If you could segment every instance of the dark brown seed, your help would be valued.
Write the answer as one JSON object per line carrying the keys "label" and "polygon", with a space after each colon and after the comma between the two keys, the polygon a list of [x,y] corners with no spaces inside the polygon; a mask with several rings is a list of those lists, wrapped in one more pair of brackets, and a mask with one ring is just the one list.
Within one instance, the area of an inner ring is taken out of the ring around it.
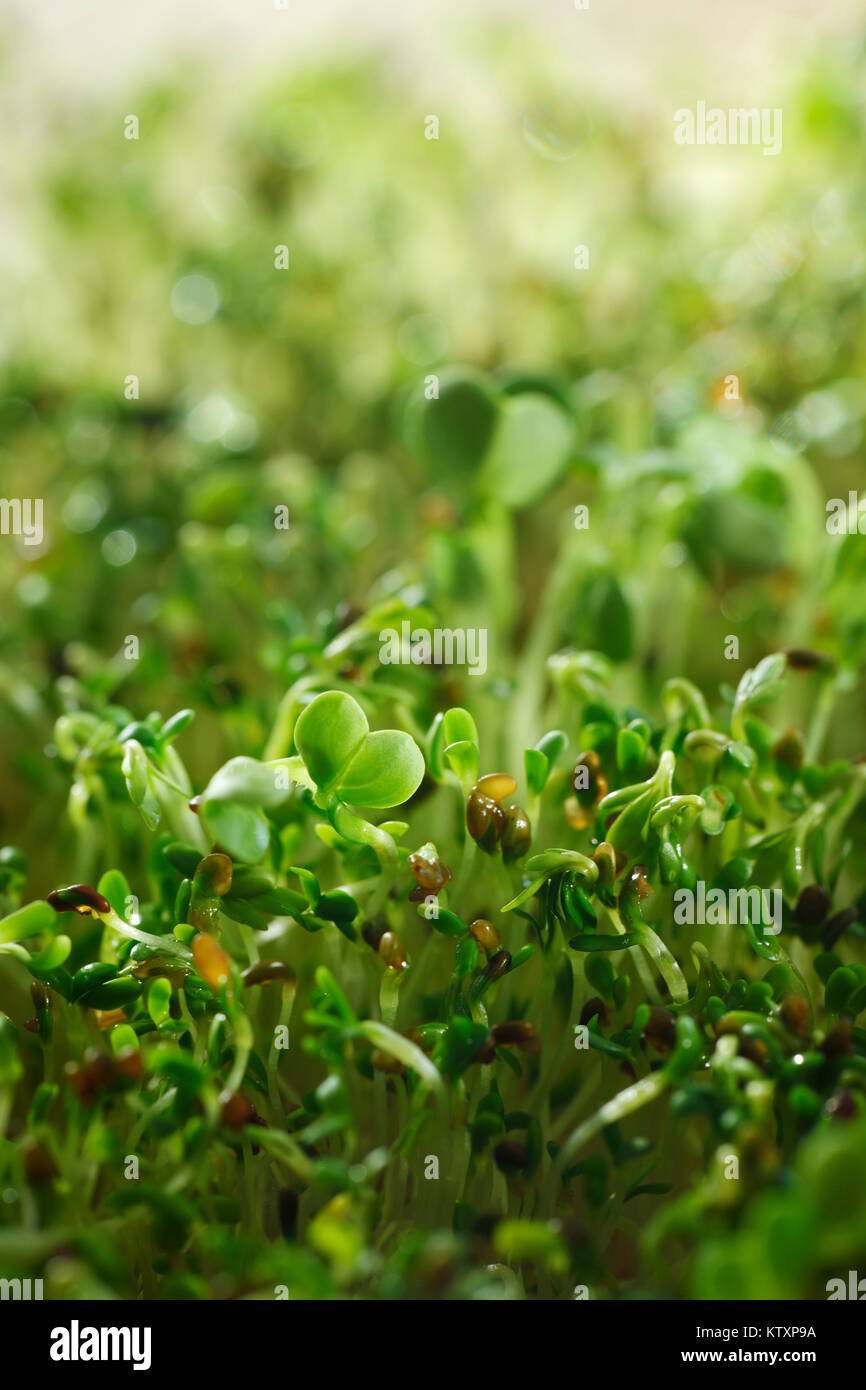
{"label": "dark brown seed", "polygon": [[799,769],[802,765],[804,758],[805,747],[802,733],[793,726],[788,726],[770,750],[774,760],[793,770]]}
{"label": "dark brown seed", "polygon": [[531,846],[532,834],[531,823],[526,813],[521,807],[514,805],[505,810],[506,821],[502,833],[502,848],[503,860],[507,863],[511,863],[525,856]]}
{"label": "dark brown seed", "polygon": [[379,919],[374,922],[370,921],[364,923],[361,930],[361,933],[365,941],[372,950],[378,952],[380,942],[387,929],[386,924],[383,919]]}
{"label": "dark brown seed", "polygon": [[65,1075],[85,1106],[93,1105],[100,1091],[114,1088],[118,1075],[116,1065],[107,1055],[95,1049],[88,1049],[84,1057],[84,1064],[80,1066],[74,1062],[67,1063],[64,1069]]}
{"label": "dark brown seed", "polygon": [[597,751],[590,749],[580,754],[573,768],[572,781],[575,793],[580,804],[585,807],[591,806],[607,794],[608,783],[601,773],[601,764]]}
{"label": "dark brown seed", "polygon": [[49,992],[43,983],[39,981],[33,981],[30,986],[30,993],[33,1004],[38,1013],[49,1009],[51,1004],[50,996]]}
{"label": "dark brown seed", "polygon": [[287,963],[277,960],[266,960],[249,967],[242,975],[244,987],[249,987],[255,985],[263,985],[273,982],[292,983],[296,980],[295,973]]}
{"label": "dark brown seed", "polygon": [[668,1051],[676,1044],[676,1023],[675,1016],[668,1010],[655,1004],[650,1011],[650,1016],[643,1034],[653,1045],[658,1050],[664,1052]]}
{"label": "dark brown seed", "polygon": [[503,1140],[495,1146],[493,1152],[495,1161],[500,1170],[507,1174],[521,1171],[525,1169],[528,1163],[528,1154],[525,1144],[517,1140]]}
{"label": "dark brown seed", "polygon": [[466,818],[467,831],[485,853],[493,854],[505,825],[505,813],[495,800],[480,793],[473,792],[467,801]]}
{"label": "dark brown seed", "polygon": [[399,971],[406,969],[408,963],[403,943],[395,932],[385,931],[381,937],[378,946],[378,953],[385,961],[389,968]]}
{"label": "dark brown seed", "polygon": [[788,667],[793,670],[800,671],[808,671],[821,668],[829,671],[836,670],[836,663],[832,657],[824,653],[809,649],[787,648],[784,652]]}
{"label": "dark brown seed", "polygon": [[598,1017],[602,1024],[606,1022],[608,1014],[607,1007],[603,999],[597,996],[588,1000],[583,1007],[580,1016],[580,1025],[587,1025],[593,1018]]}
{"label": "dark brown seed", "polygon": [[222,1105],[221,1114],[221,1123],[226,1127],[239,1132],[247,1125],[251,1124],[256,1113],[254,1108],[250,1101],[239,1093],[232,1093]]}
{"label": "dark brown seed", "polygon": [[143,1071],[143,1062],[142,1055],[139,1049],[133,1046],[129,1046],[122,1049],[117,1055],[115,1064],[117,1075],[126,1080],[134,1082],[141,1078]]}
{"label": "dark brown seed", "polygon": [[852,923],[857,920],[858,914],[856,908],[850,907],[837,912],[825,925],[822,934],[822,941],[825,951],[830,951],[841,938]]}
{"label": "dark brown seed", "polygon": [[825,919],[832,905],[831,895],[824,888],[817,884],[806,885],[796,902],[795,913],[796,920],[803,925],[820,925]]}
{"label": "dark brown seed", "polygon": [[858,1109],[852,1093],[846,1088],[840,1088],[831,1095],[825,1106],[825,1112],[832,1118],[838,1120],[846,1120],[854,1117],[858,1114]]}
{"label": "dark brown seed", "polygon": [[647,870],[642,864],[636,864],[629,872],[624,879],[619,891],[619,909],[621,914],[625,914],[630,908],[634,908],[639,901],[653,894],[654,890],[648,881]]}
{"label": "dark brown seed", "polygon": [[471,790],[471,794],[479,794],[487,797],[500,804],[507,798],[512,796],[517,789],[517,782],[510,774],[500,773],[493,773],[481,777],[474,785]]}
{"label": "dark brown seed", "polygon": [[501,940],[499,933],[493,924],[484,918],[478,918],[470,924],[470,931],[478,944],[487,952],[495,952],[500,948]]}
{"label": "dark brown seed", "polygon": [[492,1035],[488,1035],[473,1057],[473,1062],[481,1064],[488,1064],[494,1061],[495,1055],[495,1043]]}
{"label": "dark brown seed", "polygon": [[430,895],[435,896],[452,880],[452,874],[449,868],[437,858],[430,858],[419,851],[410,855],[408,861],[415,880],[415,887],[410,891],[409,900],[415,902],[420,902]]}
{"label": "dark brown seed", "polygon": [[768,1049],[765,1043],[756,1039],[741,1039],[739,1050],[740,1054],[752,1062],[757,1066],[763,1068],[768,1056]]}
{"label": "dark brown seed", "polygon": [[379,1049],[373,1049],[370,1055],[371,1064],[375,1070],[390,1074],[399,1075],[405,1071],[404,1065],[390,1053]]}
{"label": "dark brown seed", "polygon": [[472,1235],[478,1239],[489,1243],[502,1218],[497,1214],[485,1213],[477,1216],[472,1225]]}
{"label": "dark brown seed", "polygon": [[48,894],[47,901],[58,914],[75,911],[85,915],[92,913],[105,914],[111,912],[111,905],[104,896],[88,885],[79,884],[55,890]]}
{"label": "dark brown seed", "polygon": [[208,854],[199,863],[194,874],[194,887],[199,892],[208,890],[217,896],[225,896],[231,888],[233,873],[233,862],[227,855],[218,852]]}
{"label": "dark brown seed", "polygon": [[590,1237],[586,1227],[573,1216],[567,1215],[561,1221],[561,1236],[572,1249],[579,1249],[588,1245],[590,1241]]}
{"label": "dark brown seed", "polygon": [[840,1019],[827,1033],[823,1041],[820,1045],[820,1050],[829,1058],[853,1054],[852,1037],[852,1022],[847,1019]]}
{"label": "dark brown seed", "polygon": [[494,1026],[491,1031],[496,1046],[518,1046],[533,1038],[534,1032],[532,1024],[525,1020],[509,1020]]}
{"label": "dark brown seed", "polygon": [[612,885],[615,880],[617,873],[616,852],[613,846],[607,841],[603,841],[591,857],[598,867],[599,871],[598,884],[603,887]]}
{"label": "dark brown seed", "polygon": [[50,1181],[56,1176],[57,1170],[51,1155],[43,1148],[37,1144],[30,1142],[24,1148],[24,1165],[28,1183],[33,1186],[40,1186]]}
{"label": "dark brown seed", "polygon": [[511,964],[511,957],[510,953],[504,950],[500,950],[489,959],[484,969],[484,973],[491,982],[498,980],[507,972]]}
{"label": "dark brown seed", "polygon": [[788,1029],[797,1036],[802,1038],[808,1036],[809,1026],[809,1009],[808,1002],[805,997],[794,995],[785,999],[781,1005],[780,1014],[782,1021]]}

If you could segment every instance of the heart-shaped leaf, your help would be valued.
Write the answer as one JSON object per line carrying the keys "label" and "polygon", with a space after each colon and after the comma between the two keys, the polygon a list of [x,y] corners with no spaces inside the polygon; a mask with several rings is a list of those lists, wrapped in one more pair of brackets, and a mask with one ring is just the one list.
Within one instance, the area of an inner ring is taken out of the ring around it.
{"label": "heart-shaped leaf", "polygon": [[317,696],[300,715],[295,726],[295,742],[307,768],[320,791],[327,791],[337,783],[363,745],[369,731],[369,725],[362,709],[352,697],[343,692],[330,691]]}
{"label": "heart-shaped leaf", "polygon": [[341,798],[352,804],[366,807],[385,808],[402,804],[411,796],[420,784],[424,774],[424,759],[413,739],[406,733],[394,730],[385,730],[369,734],[346,771],[339,780],[338,791]]}
{"label": "heart-shaped leaf", "polygon": [[499,424],[484,469],[484,492],[511,507],[525,507],[539,500],[558,482],[567,465],[573,444],[574,432],[573,420],[549,397],[538,393],[528,393],[507,399],[504,403]]}
{"label": "heart-shaped leaf", "polygon": [[425,459],[440,475],[463,477],[470,475],[479,467],[489,447],[497,421],[497,399],[486,379],[481,374],[464,370],[441,374],[438,398],[425,401],[418,418],[417,442]]}

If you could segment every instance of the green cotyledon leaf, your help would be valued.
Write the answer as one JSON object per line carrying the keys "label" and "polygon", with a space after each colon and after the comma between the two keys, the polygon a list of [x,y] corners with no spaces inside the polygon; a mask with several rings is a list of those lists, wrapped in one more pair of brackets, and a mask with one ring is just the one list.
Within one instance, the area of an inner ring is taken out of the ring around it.
{"label": "green cotyledon leaf", "polygon": [[351,804],[374,808],[386,808],[402,804],[416,791],[424,775],[424,761],[422,753],[409,734],[394,730],[385,730],[369,734],[356,754],[338,779],[336,789],[340,797]]}
{"label": "green cotyledon leaf", "polygon": [[342,692],[332,691],[318,696],[306,707],[298,718],[294,733],[296,745],[307,769],[321,791],[326,791],[334,787],[364,743],[369,731],[368,721],[362,709],[352,697]]}

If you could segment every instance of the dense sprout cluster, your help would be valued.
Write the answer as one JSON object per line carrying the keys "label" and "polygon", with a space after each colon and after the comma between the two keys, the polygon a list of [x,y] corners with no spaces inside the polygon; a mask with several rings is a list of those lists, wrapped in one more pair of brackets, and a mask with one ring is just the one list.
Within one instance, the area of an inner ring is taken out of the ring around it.
{"label": "dense sprout cluster", "polygon": [[[53,1295],[181,1297],[522,1297],[729,1294],[759,1266],[763,1292],[816,1297],[837,1264],[862,1247],[863,1225],[851,1220],[866,1132],[866,973],[861,902],[851,895],[856,814],[866,783],[861,763],[807,761],[799,733],[766,722],[787,681],[811,681],[815,701],[836,675],[832,662],[802,651],[765,657],[714,712],[685,678],[666,682],[656,718],[616,704],[603,657],[564,652],[554,663],[561,688],[581,695],[579,719],[527,748],[519,774],[484,772],[484,742],[465,706],[439,713],[418,743],[404,730],[371,732],[361,702],[343,690],[312,694],[294,721],[285,758],[231,758],[195,797],[174,743],[190,716],[137,723],[116,707],[66,725],[76,762],[95,749],[102,784],[135,803],[152,838],[141,898],[118,868],[15,909],[0,924],[2,950],[28,979],[33,1018],[1,1021],[4,1177],[30,1215],[26,1226],[4,1222],[0,1252],[46,1277]],[[740,922],[720,908],[697,923],[677,909],[702,882],[707,903],[757,891],[763,909]],[[4,891],[10,906],[22,895],[25,867],[20,851],[3,852]],[[367,820],[357,806],[403,807],[402,820]],[[531,816],[514,801],[521,779]]]}

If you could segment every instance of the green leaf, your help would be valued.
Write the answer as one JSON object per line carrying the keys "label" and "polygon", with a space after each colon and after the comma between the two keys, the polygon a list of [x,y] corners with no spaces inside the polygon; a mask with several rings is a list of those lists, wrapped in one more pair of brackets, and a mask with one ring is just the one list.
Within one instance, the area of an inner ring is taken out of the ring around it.
{"label": "green leaf", "polygon": [[153,1022],[158,1028],[169,1016],[172,989],[170,981],[164,977],[157,977],[152,982],[149,989],[147,1001],[147,1010]]}
{"label": "green leaf", "polygon": [[444,772],[442,757],[444,746],[444,714],[440,711],[436,715],[429,729],[426,740],[427,750],[427,763],[431,775],[436,781],[440,781]]}
{"label": "green leaf", "polygon": [[58,969],[67,959],[71,953],[72,945],[71,938],[67,935],[61,934],[56,937],[40,952],[31,958],[28,962],[28,967],[32,974],[41,977]]}
{"label": "green leaf", "polygon": [[[464,937],[468,932],[468,927],[457,915],[445,908],[439,908],[437,916],[430,919],[430,925],[437,931],[445,935],[453,937]],[[418,904],[419,915],[424,916],[425,912],[424,905]]]}
{"label": "green leaf", "polygon": [[584,587],[579,598],[582,621],[587,625],[585,643],[617,663],[626,660],[631,656],[633,647],[633,626],[630,608],[619,580],[612,574],[599,574],[592,577]]}
{"label": "green leaf", "polygon": [[318,907],[318,895],[315,902],[310,903],[305,897],[291,890],[277,886],[269,889],[265,892],[257,895],[252,901],[257,911],[261,911],[271,916],[294,916],[303,912],[309,906]]}
{"label": "green leaf", "polygon": [[131,738],[124,745],[124,754],[122,764],[122,770],[131,800],[140,812],[148,828],[153,830],[159,827],[161,816],[159,804],[151,788],[148,758],[140,742]]}
{"label": "green leaf", "polygon": [[634,729],[621,729],[617,734],[616,749],[617,765],[624,778],[627,782],[637,782],[643,777],[646,746],[645,742]]}
{"label": "green leaf", "polygon": [[266,852],[269,841],[268,824],[260,814],[252,807],[228,801],[209,801],[202,806],[201,815],[209,835],[216,845],[233,859],[245,863],[254,864],[260,862]]}
{"label": "green leaf", "polygon": [[745,737],[744,718],[747,710],[752,710],[768,703],[775,699],[782,693],[783,685],[782,678],[786,669],[786,659],[783,653],[775,653],[764,658],[756,667],[745,672],[739,683],[736,692],[731,724],[733,734],[741,743]]}
{"label": "green leaf", "polygon": [[458,742],[468,742],[479,748],[479,737],[477,727],[474,720],[469,711],[462,707],[456,706],[448,709],[445,713],[443,719],[443,746],[447,747]]}
{"label": "green leaf", "polygon": [[535,795],[540,795],[545,786],[549,770],[549,763],[546,754],[535,748],[525,750],[524,760],[527,784],[531,792]]}
{"label": "green leaf", "polygon": [[779,567],[784,561],[783,529],[776,511],[753,497],[737,493],[725,493],[717,490],[698,498],[681,532],[681,538],[688,548],[697,567],[710,580],[716,582],[747,574],[763,573]]}
{"label": "green leaf", "polygon": [[320,790],[329,790],[337,783],[365,742],[369,731],[368,722],[359,704],[347,693],[331,691],[317,696],[300,715],[295,726],[295,742],[307,769]]}
{"label": "green leaf", "polygon": [[717,784],[705,787],[700,794],[706,804],[699,816],[699,824],[704,833],[710,836],[715,836],[721,834],[729,820],[734,819],[741,813],[730,790],[723,786]]}
{"label": "green leaf", "polygon": [[284,770],[279,764],[261,762],[250,757],[238,756],[231,759],[216,772],[198,799],[200,803],[217,800],[271,809],[284,803],[290,797],[291,787],[282,787],[277,785],[277,773]]}
{"label": "green leaf", "polygon": [[231,920],[249,926],[254,930],[265,931],[269,925],[268,917],[263,915],[258,909],[259,898],[250,903],[244,899],[227,896],[221,899],[219,906],[221,912]]}
{"label": "green leaf", "polygon": [[606,998],[612,998],[616,980],[613,966],[604,954],[591,954],[584,967],[587,980],[597,992]]}
{"label": "green leaf", "polygon": [[858,981],[854,971],[847,967],[843,966],[834,970],[827,980],[825,987],[825,1004],[828,1011],[838,1013],[843,1009],[857,987]]}
{"label": "green leaf", "polygon": [[355,805],[377,808],[386,808],[402,804],[416,791],[424,775],[424,761],[422,753],[409,734],[394,730],[385,730],[369,734],[348,767],[338,779],[337,790],[341,798]]}
{"label": "green leaf", "polygon": [[126,901],[131,896],[131,889],[125,877],[119,870],[112,869],[105,872],[101,877],[97,886],[98,891],[107,899],[117,916],[124,920],[126,912]]}
{"label": "green leaf", "polygon": [[573,420],[550,398],[539,393],[527,393],[505,400],[499,422],[483,472],[483,485],[485,494],[510,507],[519,508],[531,505],[545,496],[560,479],[568,463],[574,440]]}
{"label": "green leaf", "polygon": [[463,1016],[458,1015],[451,1020],[446,1031],[437,1044],[432,1058],[441,1073],[449,1077],[455,1077],[461,1074],[469,1065],[488,1034],[488,1030],[483,1024],[475,1022]]}
{"label": "green leaf", "polygon": [[142,992],[143,984],[136,979],[125,977],[110,980],[93,988],[79,996],[76,1002],[84,1008],[93,1008],[101,1010],[111,1010],[122,1007],[138,998]]}
{"label": "green leaf", "polygon": [[192,723],[195,717],[194,710],[187,708],[179,711],[167,720],[163,726],[158,739],[163,746],[175,738]]}
{"label": "green leaf", "polygon": [[445,757],[453,771],[462,782],[470,783],[476,781],[479,767],[478,750],[476,745],[467,741],[460,741],[447,746],[445,750]]}
{"label": "green leaf", "polygon": [[486,379],[481,374],[463,369],[456,369],[451,372],[441,374],[438,399],[426,400],[421,410],[418,436],[423,458],[439,472],[462,479],[474,473],[483,461],[493,436],[498,414],[496,397]]}
{"label": "green leaf", "polygon": [[555,729],[547,732],[539,739],[535,746],[536,750],[545,756],[551,769],[553,768],[568,744],[568,736],[564,731]]}
{"label": "green leaf", "polygon": [[478,966],[480,955],[478,944],[472,936],[468,934],[460,939],[457,944],[455,958],[455,972],[458,978],[464,978],[475,970]]}
{"label": "green leaf", "polygon": [[46,931],[50,931],[57,921],[57,915],[49,904],[42,900],[37,900],[20,908],[0,921],[0,944],[22,940]]}

